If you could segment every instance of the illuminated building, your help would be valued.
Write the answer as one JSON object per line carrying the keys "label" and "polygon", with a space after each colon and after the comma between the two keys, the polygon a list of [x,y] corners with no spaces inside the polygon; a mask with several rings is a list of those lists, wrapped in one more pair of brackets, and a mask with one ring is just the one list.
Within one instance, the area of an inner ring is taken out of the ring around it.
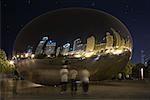
{"label": "illuminated building", "polygon": [[62,48],[58,47],[57,46],[56,53],[56,58],[60,53],[60,49]]}
{"label": "illuminated building", "polygon": [[88,38],[87,38],[86,51],[86,52],[90,52],[94,50],[95,44],[95,38],[96,37],[92,36]]}
{"label": "illuminated building", "polygon": [[[125,47],[130,48],[132,48],[132,45],[130,39],[128,39],[129,37],[126,39],[125,46]],[[131,51],[131,50],[130,49],[130,51]]]}
{"label": "illuminated building", "polygon": [[45,44],[48,39],[48,37],[43,37],[41,41],[39,43],[36,49],[35,54],[35,55],[42,54],[44,50],[43,49]]}
{"label": "illuminated building", "polygon": [[29,45],[27,47],[27,52],[28,54],[32,54],[33,47]]}
{"label": "illuminated building", "polygon": [[113,46],[113,40],[114,42],[113,37],[108,31],[106,34],[106,49],[111,49]]}
{"label": "illuminated building", "polygon": [[100,51],[105,50],[106,46],[106,43],[99,43],[101,44],[96,44],[94,50],[98,52],[102,52]]}
{"label": "illuminated building", "polygon": [[84,49],[83,48],[83,45],[81,39],[80,38],[76,38],[78,39],[74,40],[73,49],[73,51],[80,50]]}
{"label": "illuminated building", "polygon": [[116,29],[115,31],[112,27],[111,30],[113,31],[115,39],[115,45],[117,48],[121,47],[121,45],[122,43],[120,34],[117,32],[116,33]]}
{"label": "illuminated building", "polygon": [[50,39],[46,44],[45,51],[44,49],[44,54],[48,55],[55,54],[56,42],[52,42]]}
{"label": "illuminated building", "polygon": [[63,45],[62,52],[61,51],[62,55],[65,55],[69,52],[70,48],[70,43],[67,43]]}

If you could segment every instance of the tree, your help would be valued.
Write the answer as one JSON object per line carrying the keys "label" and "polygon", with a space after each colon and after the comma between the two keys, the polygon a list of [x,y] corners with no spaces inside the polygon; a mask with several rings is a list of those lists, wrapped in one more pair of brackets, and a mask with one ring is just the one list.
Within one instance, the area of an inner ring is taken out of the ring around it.
{"label": "tree", "polygon": [[8,72],[12,71],[15,67],[14,65],[11,65],[7,59],[5,51],[1,50],[0,51],[0,73],[4,72]]}
{"label": "tree", "polygon": [[150,58],[147,63],[146,72],[147,79],[148,78],[150,78]]}
{"label": "tree", "polygon": [[130,63],[128,63],[123,69],[122,71],[123,73],[126,77],[126,79],[128,75],[130,77],[132,74],[132,70],[135,65]]}

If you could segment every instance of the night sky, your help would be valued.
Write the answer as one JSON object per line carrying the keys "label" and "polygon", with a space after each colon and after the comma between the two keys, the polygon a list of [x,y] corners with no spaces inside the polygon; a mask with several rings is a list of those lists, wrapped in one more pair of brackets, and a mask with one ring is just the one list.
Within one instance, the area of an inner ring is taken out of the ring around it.
{"label": "night sky", "polygon": [[133,52],[132,63],[136,63],[140,62],[141,54],[141,50],[145,50],[146,57],[150,57],[150,44],[149,46],[150,40],[150,0],[1,0],[1,14],[2,14],[1,18],[2,24],[1,22],[2,27],[1,34],[1,43],[2,41],[1,48],[4,49],[7,53],[10,58],[15,39],[20,30],[29,22],[36,17],[44,13],[61,8],[76,7],[92,8],[104,11],[118,18],[119,19],[126,25],[130,32],[133,39]]}

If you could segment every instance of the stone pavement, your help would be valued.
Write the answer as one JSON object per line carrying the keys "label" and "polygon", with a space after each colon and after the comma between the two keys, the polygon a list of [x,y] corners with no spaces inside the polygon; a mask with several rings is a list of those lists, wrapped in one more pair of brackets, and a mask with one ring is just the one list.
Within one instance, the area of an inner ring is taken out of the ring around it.
{"label": "stone pavement", "polygon": [[[146,80],[126,80],[120,81],[114,80],[116,81],[109,80],[105,81],[95,82],[90,85],[89,94],[87,95],[83,94],[82,91],[82,87],[79,85],[78,89],[77,94],[72,96],[70,92],[70,88],[68,85],[68,90],[64,95],[60,94],[60,86],[43,86],[31,83],[32,82],[24,81],[17,81],[16,83],[13,81],[15,80],[7,80],[6,83],[10,85],[8,86],[6,86],[5,89],[1,89],[5,87],[4,86],[0,89],[4,91],[1,92],[1,100],[61,100],[59,99],[68,100],[80,100],[84,99],[89,100],[150,100],[150,81]],[[14,85],[16,86],[9,84],[11,83],[16,84]]]}

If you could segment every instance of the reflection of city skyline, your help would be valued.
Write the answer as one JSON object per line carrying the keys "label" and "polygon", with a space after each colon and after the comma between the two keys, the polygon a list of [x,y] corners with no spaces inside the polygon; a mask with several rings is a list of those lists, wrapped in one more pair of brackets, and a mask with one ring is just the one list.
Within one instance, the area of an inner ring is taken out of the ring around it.
{"label": "reflection of city skyline", "polygon": [[84,55],[84,53],[94,52],[95,53],[111,53],[116,52],[113,50],[120,50],[120,52],[126,49],[126,50],[130,50],[131,48],[131,43],[130,39],[125,39],[120,36],[120,33],[119,33],[112,28],[111,27],[111,31],[114,33],[107,32],[104,38],[105,42],[100,43],[96,43],[96,37],[93,35],[89,37],[87,37],[86,42],[87,43],[82,43],[84,42],[80,39],[82,38],[76,38],[73,42],[72,44],[68,42],[65,44],[61,46],[58,46],[57,42],[55,42],[51,40],[48,39],[48,37],[43,37],[41,41],[39,43],[36,49],[35,54],[36,55],[41,54],[45,54],[51,56],[49,55],[54,55],[58,56],[59,54],[62,55],[71,55],[79,53],[83,55]]}

